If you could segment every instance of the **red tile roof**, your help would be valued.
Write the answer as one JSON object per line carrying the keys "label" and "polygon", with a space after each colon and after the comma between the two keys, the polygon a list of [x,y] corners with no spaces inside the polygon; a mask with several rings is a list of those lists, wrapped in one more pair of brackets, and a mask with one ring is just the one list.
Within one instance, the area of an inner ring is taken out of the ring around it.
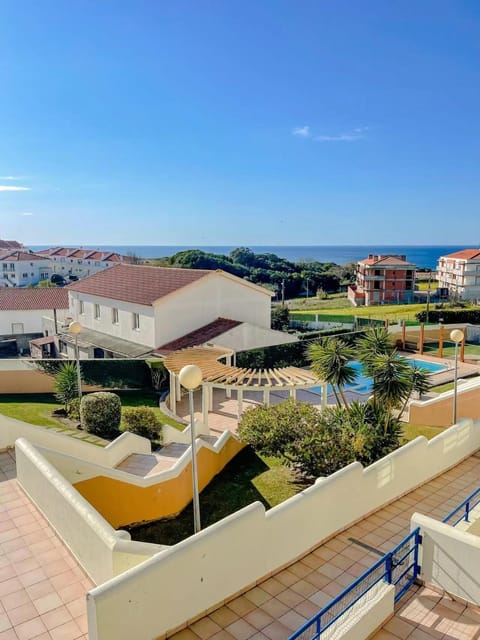
{"label": "red tile roof", "polygon": [[37,252],[37,254],[46,257],[66,257],[86,260],[84,259],[104,262],[112,262],[127,263],[132,262],[130,258],[114,252],[88,249],[60,247],[52,247],[54,248],[45,249]]}
{"label": "red tile roof", "polygon": [[411,263],[398,256],[392,255],[378,255],[380,256],[375,256],[359,261],[362,264],[368,265],[393,266],[416,266]]}
{"label": "red tile roof", "polygon": [[68,293],[66,289],[54,287],[46,287],[44,288],[0,288],[0,311],[19,310],[39,310],[68,309]]}
{"label": "red tile roof", "polygon": [[151,306],[157,300],[198,280],[215,272],[208,270],[173,268],[146,266],[127,265],[122,264],[110,267],[101,272],[91,275],[68,286],[68,290],[147,306]]}
{"label": "red tile roof", "polygon": [[29,253],[25,251],[16,251],[4,252],[2,251],[0,255],[0,261],[16,262],[17,261],[32,261],[45,260],[45,257],[39,256],[33,253]]}
{"label": "red tile roof", "polygon": [[242,322],[226,318],[218,318],[210,323],[160,347],[156,351],[163,354],[194,346],[201,345],[211,341],[216,337],[223,334],[227,331],[243,323]]}
{"label": "red tile roof", "polygon": [[460,259],[468,260],[480,259],[480,249],[466,249],[460,251],[449,254],[441,257],[447,258]]}
{"label": "red tile roof", "polygon": [[25,246],[20,243],[16,241],[12,241],[2,240],[0,238],[0,249],[8,249],[15,250],[19,249],[21,250],[25,250]]}

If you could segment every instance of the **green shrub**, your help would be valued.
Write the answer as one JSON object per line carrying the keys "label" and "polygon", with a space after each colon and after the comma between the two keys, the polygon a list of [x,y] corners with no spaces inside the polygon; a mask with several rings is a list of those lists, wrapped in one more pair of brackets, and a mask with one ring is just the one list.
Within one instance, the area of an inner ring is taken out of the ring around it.
{"label": "green shrub", "polygon": [[67,413],[70,404],[78,395],[77,373],[76,364],[69,362],[64,362],[60,367],[55,376],[55,397],[57,401],[62,403]]}
{"label": "green shrub", "polygon": [[289,400],[270,407],[260,406],[244,411],[238,429],[239,437],[261,454],[280,458],[304,476],[315,477],[328,475],[356,460],[365,465],[370,464],[394,450],[400,445],[402,430],[398,419],[388,415],[384,407],[369,403],[362,404],[352,403],[349,409],[344,407],[324,409],[321,413],[314,405],[299,403]]}
{"label": "green shrub", "polygon": [[116,437],[118,435],[121,418],[121,402],[119,396],[110,392],[96,392],[87,395],[82,398],[80,405],[80,416],[82,427],[88,432],[109,439]]}
{"label": "green shrub", "polygon": [[126,408],[123,412],[123,417],[124,429],[131,432],[148,439],[152,442],[158,443],[161,439],[161,430],[162,424],[152,408],[144,406]]}
{"label": "green shrub", "polygon": [[80,420],[80,401],[78,398],[74,398],[70,403],[67,409],[67,413],[68,417],[72,420]]}

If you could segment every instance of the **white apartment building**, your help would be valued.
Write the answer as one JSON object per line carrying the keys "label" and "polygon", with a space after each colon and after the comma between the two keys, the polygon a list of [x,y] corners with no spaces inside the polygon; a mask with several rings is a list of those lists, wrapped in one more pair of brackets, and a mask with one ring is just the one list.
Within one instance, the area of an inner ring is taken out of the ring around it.
{"label": "white apartment building", "polygon": [[42,280],[50,279],[51,271],[49,259],[39,256],[34,253],[30,253],[26,250],[0,250],[0,287],[24,287],[37,284]]}
{"label": "white apartment building", "polygon": [[[171,342],[183,339],[181,347],[209,342],[221,335],[223,346],[237,350],[297,341],[294,336],[270,329],[272,293],[268,290],[220,270],[215,271],[126,265],[117,265],[67,286],[69,297],[69,316],[83,325],[78,340],[81,357],[139,357],[153,352],[164,353],[172,350]],[[59,351],[68,358],[74,355],[74,338],[65,331],[59,338]]]}
{"label": "white apartment building", "polygon": [[476,300],[480,299],[480,249],[467,249],[439,257],[437,271],[437,278],[440,288],[447,288],[451,297],[466,300]]}
{"label": "white apartment building", "polygon": [[51,267],[51,273],[58,274],[66,278],[70,275],[75,276],[80,279],[96,273],[117,264],[127,264],[131,262],[130,258],[114,252],[77,248],[55,247],[37,252],[37,255],[48,259]]}

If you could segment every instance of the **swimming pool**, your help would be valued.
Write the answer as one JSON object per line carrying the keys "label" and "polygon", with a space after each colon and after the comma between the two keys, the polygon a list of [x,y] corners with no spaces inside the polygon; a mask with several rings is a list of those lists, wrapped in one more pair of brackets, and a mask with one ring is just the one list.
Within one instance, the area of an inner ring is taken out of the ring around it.
{"label": "swimming pool", "polygon": [[[373,383],[372,379],[364,375],[361,362],[357,361],[354,361],[350,363],[356,373],[356,379],[351,383],[345,385],[345,390],[353,391],[360,394],[364,394],[369,393],[372,389]],[[433,362],[409,358],[404,358],[412,367],[416,366],[430,373],[434,373],[447,370],[448,366]],[[316,393],[321,393],[321,387],[312,387],[309,391]],[[328,385],[328,394],[332,393],[331,385]]]}

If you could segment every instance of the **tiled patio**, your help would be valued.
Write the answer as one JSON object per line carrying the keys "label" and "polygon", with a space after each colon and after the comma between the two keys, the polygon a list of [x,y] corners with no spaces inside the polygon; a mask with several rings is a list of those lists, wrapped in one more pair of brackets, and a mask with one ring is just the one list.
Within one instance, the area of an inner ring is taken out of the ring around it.
{"label": "tiled patio", "polygon": [[15,464],[13,453],[0,452],[0,640],[87,640],[86,600],[85,593],[94,586],[71,554],[40,513],[17,484]]}
{"label": "tiled patio", "polygon": [[[339,534],[300,560],[214,611],[173,636],[174,640],[284,640],[331,599],[346,587],[381,555],[396,545],[409,531],[411,515],[416,511],[441,519],[475,489],[480,485],[480,456],[474,455],[441,476],[429,482]],[[398,639],[423,640],[430,638],[449,640],[460,640],[480,638],[480,612],[426,589],[414,587],[398,605],[395,617],[375,636],[376,640]]]}

